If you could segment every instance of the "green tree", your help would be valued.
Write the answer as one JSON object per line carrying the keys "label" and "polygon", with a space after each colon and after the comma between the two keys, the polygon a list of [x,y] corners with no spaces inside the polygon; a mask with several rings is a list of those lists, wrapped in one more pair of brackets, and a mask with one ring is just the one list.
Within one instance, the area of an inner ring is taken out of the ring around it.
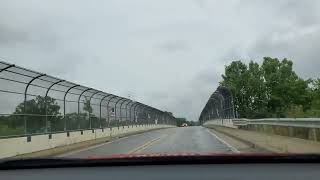
{"label": "green tree", "polygon": [[312,97],[313,101],[312,103],[312,107],[320,110],[320,79],[315,79],[317,80],[313,80],[312,83]]}
{"label": "green tree", "polygon": [[83,122],[80,124],[88,124],[87,128],[88,127],[90,127],[90,122],[91,124],[91,128],[96,128],[100,127],[100,119],[93,113],[93,109],[90,102],[90,99],[87,99],[85,96],[85,100],[83,110],[87,112],[87,115],[85,115],[86,119],[89,119],[86,121],[88,121],[87,123]]}
{"label": "green tree", "polygon": [[225,67],[225,73],[226,74],[222,75],[223,80],[220,84],[229,88],[233,95],[235,104],[235,108],[241,117],[246,117],[247,107],[247,103],[246,101],[248,92],[247,91],[246,86],[247,88],[248,76],[248,69],[247,65],[246,65],[240,61],[233,61],[230,65]]}
{"label": "green tree", "polygon": [[320,79],[314,79],[316,80],[312,80],[310,84],[311,84],[310,91],[312,101],[310,101],[310,109],[307,113],[308,116],[313,117],[320,117]]}
{"label": "green tree", "polygon": [[186,118],[176,118],[178,128],[179,127],[182,125],[182,124],[187,122]]}
{"label": "green tree", "polygon": [[267,116],[267,110],[266,106],[267,104],[267,100],[266,87],[264,83],[264,79],[263,74],[260,67],[258,63],[254,63],[252,60],[249,64],[248,72],[248,76],[247,83],[245,88],[247,89],[247,100],[246,98],[247,106],[248,111],[247,109],[246,117],[251,118],[263,118]]}
{"label": "green tree", "polygon": [[197,123],[193,121],[189,121],[185,118],[176,118],[177,124],[177,126],[180,126],[178,127],[183,126],[181,125],[185,123],[189,126],[196,126],[197,124]]}
{"label": "green tree", "polygon": [[46,115],[44,114],[52,115],[57,116],[55,115],[60,115],[59,109],[60,111],[60,106],[56,103],[55,99],[52,98],[48,96],[46,97],[38,96],[34,99],[33,99],[26,101],[26,108],[24,112],[24,102],[21,103],[17,106],[15,111],[14,114],[31,114]]}
{"label": "green tree", "polygon": [[[27,122],[27,129],[28,133],[36,133],[45,131],[46,125],[46,120],[48,120],[53,125],[60,126],[58,125],[59,123],[61,127],[61,115],[59,111],[61,107],[57,104],[56,100],[48,96],[46,97],[38,96],[34,99],[32,99],[25,102],[20,103],[16,108],[14,113],[13,114],[15,115],[8,117],[14,119],[13,122],[18,123],[15,125],[24,123],[24,120],[28,121]],[[46,119],[45,115],[49,115]],[[27,106],[24,108],[25,104]]]}
{"label": "green tree", "polygon": [[[265,57],[261,66],[259,64],[252,61],[247,65],[240,61],[233,61],[230,65],[226,66],[224,75],[222,75],[223,80],[220,84],[230,89],[234,98],[235,108],[238,113],[239,117],[246,118],[261,118],[277,116],[278,117],[285,117],[287,112],[300,106],[305,113],[312,105],[312,99],[316,99],[314,91],[310,90],[309,85],[312,81],[308,80],[304,80],[297,75],[293,70],[293,62],[286,59],[280,61],[276,58]],[[313,86],[316,87],[317,83]]]}
{"label": "green tree", "polygon": [[85,100],[83,110],[89,113],[90,114],[92,114],[93,110],[92,105],[91,107],[90,99],[87,99],[85,96]]}
{"label": "green tree", "polygon": [[295,106],[299,105],[303,106],[304,111],[310,107],[309,100],[310,102],[310,95],[308,91],[308,87],[309,81],[305,81],[297,76],[297,75],[293,70],[293,62],[284,58],[281,62],[276,58],[265,57],[262,65],[262,69],[267,89],[266,92],[268,99],[268,111],[274,114],[278,117],[284,117],[284,112]]}

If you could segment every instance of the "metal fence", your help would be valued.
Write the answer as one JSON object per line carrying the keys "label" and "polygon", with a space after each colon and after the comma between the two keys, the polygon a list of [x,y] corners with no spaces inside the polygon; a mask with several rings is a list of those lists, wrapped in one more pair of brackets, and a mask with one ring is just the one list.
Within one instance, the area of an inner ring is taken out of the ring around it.
{"label": "metal fence", "polygon": [[207,102],[200,115],[199,120],[200,124],[202,124],[206,122],[207,121],[217,119],[232,119],[236,117],[236,114],[234,106],[233,97],[231,91],[225,87],[221,86],[219,86],[216,91],[212,94]]}
{"label": "metal fence", "polygon": [[34,134],[52,133],[70,131],[125,126],[144,124],[167,124],[176,125],[176,120],[171,114],[130,99],[103,92],[89,87],[87,87],[41,73],[0,61],[0,137],[24,136]]}

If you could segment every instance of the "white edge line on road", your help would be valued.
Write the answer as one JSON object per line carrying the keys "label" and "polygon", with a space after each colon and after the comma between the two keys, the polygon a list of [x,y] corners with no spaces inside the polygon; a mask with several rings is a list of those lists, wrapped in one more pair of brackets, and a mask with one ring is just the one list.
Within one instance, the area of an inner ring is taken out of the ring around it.
{"label": "white edge line on road", "polygon": [[208,129],[207,128],[207,132],[208,132],[217,139],[221,142],[229,147],[233,152],[239,153],[241,152],[234,147],[219,137],[211,131]]}

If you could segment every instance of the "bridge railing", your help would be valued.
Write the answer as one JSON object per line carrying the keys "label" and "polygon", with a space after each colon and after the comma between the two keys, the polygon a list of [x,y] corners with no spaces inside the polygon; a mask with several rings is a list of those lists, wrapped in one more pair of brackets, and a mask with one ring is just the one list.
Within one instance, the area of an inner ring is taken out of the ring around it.
{"label": "bridge railing", "polygon": [[309,140],[320,141],[320,118],[268,118],[264,119],[234,119],[230,120],[222,119],[216,119],[208,121],[203,126],[221,126],[240,129],[249,130],[267,133],[300,138]]}
{"label": "bridge railing", "polygon": [[251,130],[268,133],[287,136],[313,140],[317,141],[320,140],[320,118],[277,118],[255,119],[241,119],[237,118],[237,114],[232,95],[231,91],[227,88],[220,85],[217,89],[210,97],[202,111],[199,118],[200,124],[207,126],[221,126],[240,129]]}
{"label": "bridge railing", "polygon": [[219,86],[214,93],[210,96],[201,113],[199,119],[200,124],[204,124],[205,122],[210,120],[213,119],[232,119],[237,117],[237,113],[235,109],[233,97],[231,91],[227,88],[223,86]]}
{"label": "bridge railing", "polygon": [[233,122],[235,126],[239,126],[256,125],[265,125],[284,126],[296,127],[313,128],[320,128],[320,118],[268,118],[264,119],[242,119],[240,120],[234,119]]}
{"label": "bridge railing", "polygon": [[28,136],[38,134],[47,134],[61,132],[108,128],[124,126],[132,126],[142,124],[164,124],[175,125],[177,120],[169,113],[133,100],[108,93],[45,74],[4,62],[0,61],[0,138],[4,138],[20,136]]}

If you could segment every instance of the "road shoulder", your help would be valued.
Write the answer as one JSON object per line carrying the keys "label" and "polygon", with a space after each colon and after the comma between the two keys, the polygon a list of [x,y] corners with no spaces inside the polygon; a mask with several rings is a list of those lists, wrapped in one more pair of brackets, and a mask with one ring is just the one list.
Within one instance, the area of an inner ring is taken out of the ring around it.
{"label": "road shoulder", "polygon": [[258,147],[251,143],[235,137],[225,133],[212,128],[208,128],[208,130],[215,134],[217,136],[222,139],[233,147],[237,149],[240,153],[245,153],[262,152],[268,152],[268,151],[260,147]]}
{"label": "road shoulder", "polygon": [[320,143],[308,140],[303,139],[284,136],[269,134],[259,132],[244,130],[225,127],[219,126],[206,126],[209,128],[222,136],[223,140],[230,141],[229,144],[234,144],[235,147],[240,146],[239,150],[241,151],[241,146],[246,149],[245,143],[248,147],[248,150],[244,150],[244,152],[256,152],[264,152],[287,153],[316,153],[320,152]]}

